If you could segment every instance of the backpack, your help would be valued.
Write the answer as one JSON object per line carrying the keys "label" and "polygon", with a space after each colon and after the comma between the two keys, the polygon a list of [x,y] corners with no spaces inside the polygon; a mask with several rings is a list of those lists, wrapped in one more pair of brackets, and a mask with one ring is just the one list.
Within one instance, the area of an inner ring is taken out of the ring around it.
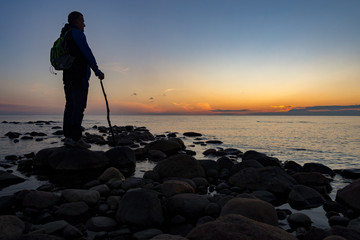
{"label": "backpack", "polygon": [[75,58],[74,57],[70,55],[68,45],[65,39],[67,33],[72,30],[70,28],[65,34],[60,36],[54,43],[52,49],[51,47],[50,56],[50,60],[52,67],[56,70],[65,70],[70,68]]}

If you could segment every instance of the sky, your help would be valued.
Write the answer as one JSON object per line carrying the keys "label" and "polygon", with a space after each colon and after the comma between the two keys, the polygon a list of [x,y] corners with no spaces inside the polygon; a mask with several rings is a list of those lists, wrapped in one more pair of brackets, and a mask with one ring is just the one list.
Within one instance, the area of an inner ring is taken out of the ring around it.
{"label": "sky", "polygon": [[[28,113],[33,114],[63,114],[65,102],[61,70],[55,75],[50,72],[49,51],[67,20],[67,15],[72,11],[79,11],[85,16],[85,35],[100,68],[105,74],[104,85],[112,114],[320,114],[328,113],[354,115],[360,115],[360,1],[356,0],[153,0],[108,0],[104,1],[80,0],[63,1],[43,0],[13,0],[2,1],[0,19],[0,114]],[[99,81],[92,72],[86,114],[106,114],[106,105]]]}

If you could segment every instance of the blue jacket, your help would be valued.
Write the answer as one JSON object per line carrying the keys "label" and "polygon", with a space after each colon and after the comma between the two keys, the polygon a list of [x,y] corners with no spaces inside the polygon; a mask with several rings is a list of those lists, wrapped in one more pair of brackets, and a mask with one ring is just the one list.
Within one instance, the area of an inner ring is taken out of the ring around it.
{"label": "blue jacket", "polygon": [[66,24],[62,31],[62,35],[66,33],[65,38],[69,48],[70,54],[75,57],[75,59],[71,67],[63,72],[63,77],[65,82],[68,81],[79,81],[76,79],[84,79],[89,80],[91,74],[90,67],[94,72],[97,77],[102,73],[99,69],[94,56],[87,42],[85,34],[81,30],[67,24]]}

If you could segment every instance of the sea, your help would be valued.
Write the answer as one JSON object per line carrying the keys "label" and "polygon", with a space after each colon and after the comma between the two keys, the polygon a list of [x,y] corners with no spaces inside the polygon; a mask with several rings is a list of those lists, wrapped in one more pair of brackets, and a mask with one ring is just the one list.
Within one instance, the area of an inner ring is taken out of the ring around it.
{"label": "sea", "polygon": [[[360,116],[251,116],[217,115],[111,115],[110,119],[113,126],[128,126],[145,127],[154,135],[161,135],[169,133],[176,133],[184,142],[187,148],[196,152],[195,159],[215,159],[217,158],[204,156],[202,152],[211,148],[218,149],[235,148],[243,152],[250,150],[255,150],[277,158],[283,162],[292,160],[302,165],[311,162],[321,163],[333,169],[360,169]],[[63,146],[62,137],[52,134],[62,126],[62,115],[0,115],[0,170],[10,171],[14,174],[23,177],[27,181],[0,190],[0,196],[8,195],[23,189],[35,189],[46,182],[39,180],[34,176],[24,176],[16,170],[16,166],[3,168],[1,163],[7,163],[6,156],[13,155],[20,156],[46,148]],[[100,134],[94,126],[108,126],[107,115],[84,115],[83,126],[86,132],[93,134]],[[26,133],[37,132],[44,132],[47,136],[37,141],[36,137],[31,140],[20,140],[18,143],[4,135],[9,132],[19,132],[23,137]],[[202,145],[193,143],[196,139],[182,136],[184,132],[191,132],[202,133],[201,139],[208,140],[220,140],[222,144],[212,144]],[[336,175],[332,183],[333,190],[330,196],[334,199],[337,190],[348,184],[351,180]],[[145,171],[150,170],[156,165],[150,161],[137,162],[135,176],[141,177]],[[92,145],[92,150],[99,150],[106,151],[111,148],[106,145],[102,146]],[[323,210],[319,209],[318,214],[319,218],[324,218]],[[316,217],[316,211],[310,213]],[[325,218],[318,222],[327,222]],[[41,121],[51,121],[46,123]]]}

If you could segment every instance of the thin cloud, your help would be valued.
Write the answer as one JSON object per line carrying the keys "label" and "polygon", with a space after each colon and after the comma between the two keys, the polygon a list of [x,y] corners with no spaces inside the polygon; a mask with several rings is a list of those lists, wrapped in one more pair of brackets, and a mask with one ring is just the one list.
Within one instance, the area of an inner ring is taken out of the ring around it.
{"label": "thin cloud", "polygon": [[250,110],[246,109],[233,110],[221,109],[214,109],[216,110],[211,110],[211,112],[218,113],[242,113],[247,112]]}
{"label": "thin cloud", "polygon": [[172,92],[176,90],[172,88],[168,88],[170,89],[166,89],[162,95],[164,96],[168,96],[166,94],[170,92]]}
{"label": "thin cloud", "polygon": [[115,62],[113,63],[102,64],[102,68],[107,70],[116,72],[121,73],[125,73],[131,70],[127,67],[124,67],[121,63]]}
{"label": "thin cloud", "polygon": [[279,105],[277,106],[271,106],[271,108],[275,108],[280,110],[278,111],[282,111],[286,112],[293,109],[294,107],[290,105]]}

